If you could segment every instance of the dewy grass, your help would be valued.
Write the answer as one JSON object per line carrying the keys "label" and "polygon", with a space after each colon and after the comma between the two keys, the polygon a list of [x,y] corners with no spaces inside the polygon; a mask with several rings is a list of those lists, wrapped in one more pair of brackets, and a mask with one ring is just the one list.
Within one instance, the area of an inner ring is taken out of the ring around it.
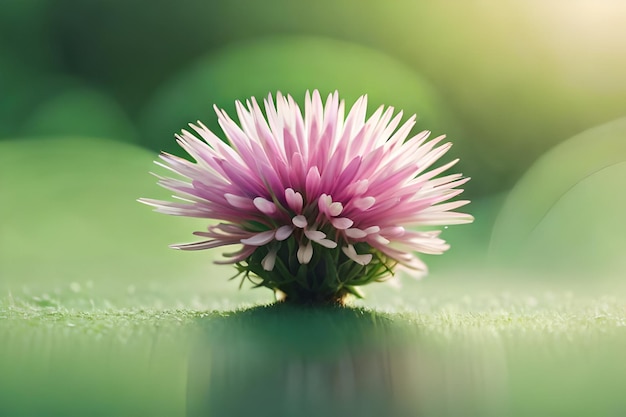
{"label": "dewy grass", "polygon": [[[413,306],[402,304],[394,306],[390,304],[386,311],[389,318],[411,324],[424,332],[462,332],[472,328],[482,328],[509,333],[543,332],[580,334],[616,331],[626,327],[626,305],[617,296],[602,296],[594,298],[578,298],[569,293],[546,292],[537,296],[528,295],[517,297],[508,293],[499,295],[487,294],[443,298],[418,296],[412,300]],[[202,308],[157,309],[150,307],[121,308],[111,303],[99,302],[99,307],[83,307],[96,304],[77,300],[59,301],[48,296],[12,296],[0,299],[0,328],[6,329],[16,325],[31,327],[61,325],[70,322],[77,326],[89,327],[91,323],[109,325],[113,328],[128,325],[158,325],[164,328],[184,326],[201,317],[223,316],[231,313],[220,311],[208,311]],[[361,309],[375,314],[380,314],[371,309]],[[75,308],[79,304],[84,308]]]}
{"label": "dewy grass", "polygon": [[[103,415],[184,415],[191,406],[201,414],[208,406],[214,415],[228,415],[228,411],[248,411],[253,398],[258,409],[269,398],[283,401],[269,409],[277,415],[289,415],[286,410],[312,398],[296,396],[308,392],[332,403],[335,392],[343,392],[343,402],[358,412],[364,405],[392,416],[407,410],[424,415],[516,416],[535,415],[621,415],[626,403],[618,387],[626,385],[626,365],[622,359],[626,343],[626,312],[624,302],[617,296],[581,297],[566,293],[542,292],[521,295],[478,293],[453,295],[444,291],[414,296],[411,306],[390,303],[386,311],[367,308],[317,308],[276,305],[212,312],[201,308],[160,309],[152,308],[75,308],[91,304],[86,301],[17,295],[0,299],[0,415],[88,415],[96,406]],[[335,390],[306,391],[306,375],[324,379],[335,374]],[[229,393],[242,391],[251,393],[249,403],[232,397]],[[350,412],[339,407],[325,415]],[[201,400],[212,398],[210,407]],[[241,387],[232,391],[228,384]]]}

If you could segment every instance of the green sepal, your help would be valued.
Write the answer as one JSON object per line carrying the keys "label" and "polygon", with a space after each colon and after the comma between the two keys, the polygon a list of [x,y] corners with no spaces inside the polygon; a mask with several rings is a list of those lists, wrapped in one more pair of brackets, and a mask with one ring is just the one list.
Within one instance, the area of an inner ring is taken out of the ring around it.
{"label": "green sepal", "polygon": [[[238,272],[235,277],[243,274],[242,282],[247,279],[253,283],[255,287],[266,287],[274,291],[279,290],[298,302],[319,302],[324,299],[335,300],[346,294],[351,294],[361,299],[364,295],[357,287],[386,279],[392,275],[396,262],[363,242],[354,245],[358,253],[370,253],[374,256],[368,265],[360,265],[345,255],[339,246],[331,249],[312,243],[314,248],[313,255],[309,263],[304,265],[300,264],[297,258],[297,251],[300,245],[296,237],[292,236],[282,242],[273,242],[267,245],[260,247],[244,261],[236,264]],[[277,254],[273,270],[267,272],[262,266],[262,262],[270,250],[276,250]]]}

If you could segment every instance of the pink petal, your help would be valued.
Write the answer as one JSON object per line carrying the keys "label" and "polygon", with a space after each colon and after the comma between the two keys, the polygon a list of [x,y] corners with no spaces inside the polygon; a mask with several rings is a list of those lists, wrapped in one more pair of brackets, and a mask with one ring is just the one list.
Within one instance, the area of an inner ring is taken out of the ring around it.
{"label": "pink petal", "polygon": [[368,242],[376,243],[379,245],[388,245],[390,242],[390,240],[378,234],[373,234],[368,236]]}
{"label": "pink petal", "polygon": [[370,208],[375,204],[376,200],[374,197],[368,196],[370,197],[358,198],[353,201],[354,206],[360,210],[364,211]]}
{"label": "pink petal", "polygon": [[311,240],[316,241],[320,240],[326,237],[326,234],[320,231],[314,230],[305,230],[304,233],[307,238]]}
{"label": "pink petal", "polygon": [[293,227],[289,225],[285,225],[280,227],[276,230],[276,232],[275,237],[277,241],[282,241],[286,239],[291,235],[293,231]]}
{"label": "pink petal", "polygon": [[292,222],[296,227],[300,228],[304,228],[308,225],[307,220],[304,215],[298,215],[292,218]]}
{"label": "pink petal", "polygon": [[405,231],[404,227],[397,226],[393,226],[391,227],[387,227],[380,230],[381,235],[383,235],[388,238],[396,238],[401,236],[404,235]]}
{"label": "pink petal", "polygon": [[295,192],[292,188],[286,188],[285,191],[285,198],[288,205],[293,211],[297,213],[301,213],[303,206],[303,197],[299,192]]}
{"label": "pink petal", "polygon": [[329,208],[332,203],[332,197],[326,194],[322,194],[318,199],[318,208],[320,212],[328,215]]}
{"label": "pink petal", "polygon": [[310,200],[318,194],[320,185],[321,176],[317,166],[312,166],[307,173],[305,181],[306,191],[307,198]]}
{"label": "pink petal", "polygon": [[249,238],[243,239],[242,238],[240,242],[245,245],[254,246],[262,246],[270,242],[274,239],[275,235],[275,230],[268,230],[270,231],[265,231],[257,234]]}
{"label": "pink petal", "polygon": [[374,233],[378,233],[380,231],[380,227],[378,226],[371,226],[365,229],[364,228],[364,232],[368,234]]}
{"label": "pink petal", "polygon": [[360,229],[356,228],[349,228],[344,231],[344,232],[346,236],[352,238],[356,239],[363,238],[367,236],[366,232]]}
{"label": "pink petal", "polygon": [[343,210],[343,205],[339,202],[333,202],[328,208],[328,213],[332,216],[334,217],[340,215]]}
{"label": "pink petal", "polygon": [[228,193],[225,193],[224,197],[230,205],[236,208],[245,209],[251,209],[255,206],[249,198],[243,197]]}
{"label": "pink petal", "polygon": [[348,218],[343,217],[341,218],[335,218],[331,219],[331,222],[334,227],[339,230],[344,230],[350,228],[354,223],[354,221]]}
{"label": "pink petal", "polygon": [[255,207],[260,211],[265,214],[270,215],[276,213],[277,209],[276,205],[272,202],[265,199],[261,197],[256,197],[253,201]]}

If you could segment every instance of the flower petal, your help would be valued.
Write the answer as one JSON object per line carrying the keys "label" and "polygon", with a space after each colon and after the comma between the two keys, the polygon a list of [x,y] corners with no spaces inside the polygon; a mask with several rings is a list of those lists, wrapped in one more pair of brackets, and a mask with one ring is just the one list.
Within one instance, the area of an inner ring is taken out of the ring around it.
{"label": "flower petal", "polygon": [[269,215],[271,215],[277,212],[277,208],[275,204],[272,202],[262,197],[256,197],[253,201],[254,206],[260,211],[264,214]]}
{"label": "flower petal", "polygon": [[270,230],[268,231],[261,232],[249,238],[243,239],[242,238],[240,242],[245,245],[254,246],[262,246],[270,242],[274,239],[275,235],[275,230]]}
{"label": "flower petal", "polygon": [[343,205],[339,202],[333,202],[332,197],[326,194],[322,194],[318,200],[318,207],[319,211],[330,217],[334,217],[339,215],[343,210]]}
{"label": "flower petal", "polygon": [[305,182],[306,192],[307,198],[311,198],[316,195],[319,191],[320,184],[321,178],[319,170],[317,166],[312,166],[309,170],[306,176]]}
{"label": "flower petal", "polygon": [[370,263],[372,259],[372,254],[360,254],[362,255],[357,254],[355,249],[353,245],[349,245],[342,248],[343,253],[351,259],[358,264],[362,265],[366,265]]}
{"label": "flower petal", "polygon": [[285,225],[280,227],[276,230],[275,237],[277,241],[282,241],[286,239],[291,235],[293,231],[293,227],[289,225]]}
{"label": "flower petal", "polygon": [[377,233],[381,230],[379,226],[371,226],[365,229],[364,228],[364,232],[368,234]]}
{"label": "flower petal", "polygon": [[297,252],[297,258],[300,264],[308,264],[312,258],[313,252],[313,248],[311,243],[310,241],[305,245],[300,245],[299,248]]}
{"label": "flower petal", "polygon": [[384,237],[379,234],[370,234],[372,235],[368,235],[368,241],[375,242],[380,245],[388,245],[390,242],[390,240]]}
{"label": "flower petal", "polygon": [[333,249],[337,247],[337,243],[335,241],[328,239],[320,239],[315,241],[315,243],[330,249]]}
{"label": "flower petal", "polygon": [[339,230],[344,230],[350,228],[354,223],[354,221],[348,218],[344,217],[336,218],[331,219],[331,222],[334,227]]}
{"label": "flower petal", "polygon": [[320,231],[316,230],[305,230],[304,233],[307,238],[314,241],[317,241],[326,237],[326,234]]}
{"label": "flower petal", "polygon": [[332,217],[340,215],[343,210],[343,205],[339,202],[333,202],[328,208],[328,212]]}
{"label": "flower petal", "polygon": [[302,228],[304,228],[308,225],[307,220],[304,215],[298,215],[292,218],[292,222],[296,227],[304,229]]}
{"label": "flower petal", "polygon": [[296,213],[301,213],[303,206],[303,197],[299,192],[295,192],[292,188],[285,188],[285,197],[288,207]]}
{"label": "flower petal", "polygon": [[332,197],[326,194],[321,194],[319,198],[318,199],[318,208],[320,212],[324,214],[328,214],[328,210],[330,206],[332,203]]}
{"label": "flower petal", "polygon": [[263,259],[261,262],[262,268],[266,271],[272,271],[274,267],[277,255],[277,249],[273,249],[268,252],[268,253]]}
{"label": "flower petal", "polygon": [[366,232],[358,228],[349,228],[345,230],[344,231],[344,232],[347,237],[356,239],[363,238],[367,236]]}
{"label": "flower petal", "polygon": [[373,196],[369,196],[368,197],[360,198],[354,200],[353,203],[355,207],[362,211],[364,211],[370,208],[375,204],[376,200]]}
{"label": "flower petal", "polygon": [[250,198],[243,197],[228,193],[224,193],[224,197],[230,205],[236,208],[245,209],[251,209],[254,205]]}

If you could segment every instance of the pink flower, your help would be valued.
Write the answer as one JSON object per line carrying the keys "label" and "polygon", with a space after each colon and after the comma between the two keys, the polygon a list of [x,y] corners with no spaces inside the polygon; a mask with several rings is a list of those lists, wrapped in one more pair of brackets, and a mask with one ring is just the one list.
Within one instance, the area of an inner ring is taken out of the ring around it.
{"label": "pink flower", "polygon": [[214,108],[227,141],[219,138],[200,122],[190,126],[196,134],[183,130],[176,140],[196,162],[163,153],[161,165],[178,175],[179,179],[159,178],[159,184],[175,193],[179,202],[140,199],[165,214],[213,219],[220,223],[195,234],[207,239],[194,243],[173,245],[176,249],[197,250],[239,244],[239,250],[225,255],[246,277],[256,277],[260,285],[305,297],[323,293],[356,292],[355,286],[387,278],[398,263],[418,275],[425,274],[426,266],[414,253],[441,254],[449,247],[439,236],[440,231],[419,231],[420,227],[469,223],[473,216],[453,211],[469,202],[465,200],[448,202],[462,192],[458,187],[470,180],[459,174],[439,176],[455,164],[458,159],[428,171],[450,148],[451,143],[442,143],[444,135],[428,141],[430,132],[424,131],[406,140],[415,122],[415,115],[401,125],[402,112],[395,115],[392,107],[380,107],[366,119],[367,96],[360,97],[344,118],[345,105],[336,92],[328,96],[325,105],[317,90],[306,94],[304,115],[291,96],[277,95],[275,104],[270,94],[264,101],[265,115],[254,97],[244,104],[236,102],[239,125],[222,110]]}

